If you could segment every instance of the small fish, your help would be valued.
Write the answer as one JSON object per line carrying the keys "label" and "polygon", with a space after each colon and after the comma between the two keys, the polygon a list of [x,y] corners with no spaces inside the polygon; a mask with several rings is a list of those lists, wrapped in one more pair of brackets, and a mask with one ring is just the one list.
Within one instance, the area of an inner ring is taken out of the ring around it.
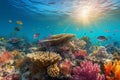
{"label": "small fish", "polygon": [[12,20],[8,20],[9,23],[12,23]]}
{"label": "small fish", "polygon": [[19,27],[15,27],[14,30],[16,31],[20,31]]}
{"label": "small fish", "polygon": [[4,41],[6,39],[4,37],[0,37],[0,41]]}
{"label": "small fish", "polygon": [[96,38],[100,41],[104,41],[109,40],[104,36],[99,36]]}
{"label": "small fish", "polygon": [[56,4],[56,2],[50,2],[47,4]]}
{"label": "small fish", "polygon": [[33,35],[34,40],[35,39],[39,37],[40,33],[37,33]]}
{"label": "small fish", "polygon": [[107,31],[107,33],[111,31],[109,30],[105,30],[106,33]]}
{"label": "small fish", "polygon": [[90,33],[93,33],[93,30],[90,30]]}
{"label": "small fish", "polygon": [[118,32],[117,28],[115,31],[114,29],[114,32]]}
{"label": "small fish", "polygon": [[19,20],[15,22],[19,25],[22,25],[23,24],[22,21]]}

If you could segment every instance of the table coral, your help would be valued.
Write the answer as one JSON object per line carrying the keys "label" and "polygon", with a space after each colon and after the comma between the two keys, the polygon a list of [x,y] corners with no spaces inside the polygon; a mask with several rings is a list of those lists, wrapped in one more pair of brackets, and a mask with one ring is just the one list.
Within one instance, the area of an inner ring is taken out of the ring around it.
{"label": "table coral", "polygon": [[52,52],[37,52],[33,53],[28,55],[28,56],[34,64],[35,64],[40,67],[47,67],[56,63],[61,60],[61,56],[59,54]]}
{"label": "table coral", "polygon": [[73,68],[73,71],[72,80],[105,80],[105,79],[104,75],[101,75],[100,72],[100,66],[96,63],[93,64],[91,61],[84,61],[80,63],[80,66],[75,66],[77,67]]}

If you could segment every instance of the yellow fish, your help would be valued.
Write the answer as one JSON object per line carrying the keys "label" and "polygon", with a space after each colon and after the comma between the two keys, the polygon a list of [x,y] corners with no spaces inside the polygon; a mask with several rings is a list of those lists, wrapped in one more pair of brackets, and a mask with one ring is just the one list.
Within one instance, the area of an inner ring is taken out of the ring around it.
{"label": "yellow fish", "polygon": [[0,41],[4,41],[6,39],[4,37],[0,37]]}

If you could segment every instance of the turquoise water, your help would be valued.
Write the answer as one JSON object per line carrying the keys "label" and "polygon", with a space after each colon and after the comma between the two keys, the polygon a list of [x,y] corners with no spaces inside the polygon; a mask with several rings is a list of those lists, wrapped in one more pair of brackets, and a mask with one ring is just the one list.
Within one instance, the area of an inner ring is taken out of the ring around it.
{"label": "turquoise water", "polygon": [[[106,17],[106,16],[102,19],[101,20],[92,22],[91,24],[85,25],[80,22],[75,22],[73,18],[72,20],[69,16],[68,11],[70,12],[72,8],[71,4],[76,2],[80,0],[71,1],[67,0],[66,1],[62,0],[51,0],[53,1],[48,0],[42,1],[44,0],[19,0],[21,1],[15,0],[17,1],[11,0],[1,0],[0,3],[0,34],[1,36],[10,37],[8,36],[17,37],[25,37],[29,39],[30,41],[34,41],[33,36],[35,33],[40,33],[40,35],[39,39],[41,39],[45,38],[50,35],[62,33],[72,33],[76,35],[78,37],[85,36],[89,36],[93,42],[97,43],[97,37],[101,35],[106,36],[108,39],[109,40],[105,43],[108,43],[116,41],[120,42],[120,20],[120,15],[119,0],[115,0],[112,2],[117,2],[117,10],[112,10],[111,13],[112,14],[108,13],[109,17]],[[23,28],[14,35],[13,36],[14,28],[18,26],[16,23],[17,20],[21,20],[23,23]],[[12,19],[12,23],[7,22]],[[75,15],[77,14],[73,14],[71,15]],[[93,13],[92,15],[94,15]]]}

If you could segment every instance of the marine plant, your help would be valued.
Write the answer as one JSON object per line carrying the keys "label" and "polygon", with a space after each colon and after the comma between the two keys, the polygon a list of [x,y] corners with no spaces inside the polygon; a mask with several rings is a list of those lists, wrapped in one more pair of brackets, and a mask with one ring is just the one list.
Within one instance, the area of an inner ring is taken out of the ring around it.
{"label": "marine plant", "polygon": [[105,80],[105,76],[102,74],[103,75],[100,74],[101,70],[100,69],[100,65],[96,64],[98,63],[93,63],[90,61],[84,60],[86,61],[81,62],[79,66],[74,67],[73,70],[72,80]]}

